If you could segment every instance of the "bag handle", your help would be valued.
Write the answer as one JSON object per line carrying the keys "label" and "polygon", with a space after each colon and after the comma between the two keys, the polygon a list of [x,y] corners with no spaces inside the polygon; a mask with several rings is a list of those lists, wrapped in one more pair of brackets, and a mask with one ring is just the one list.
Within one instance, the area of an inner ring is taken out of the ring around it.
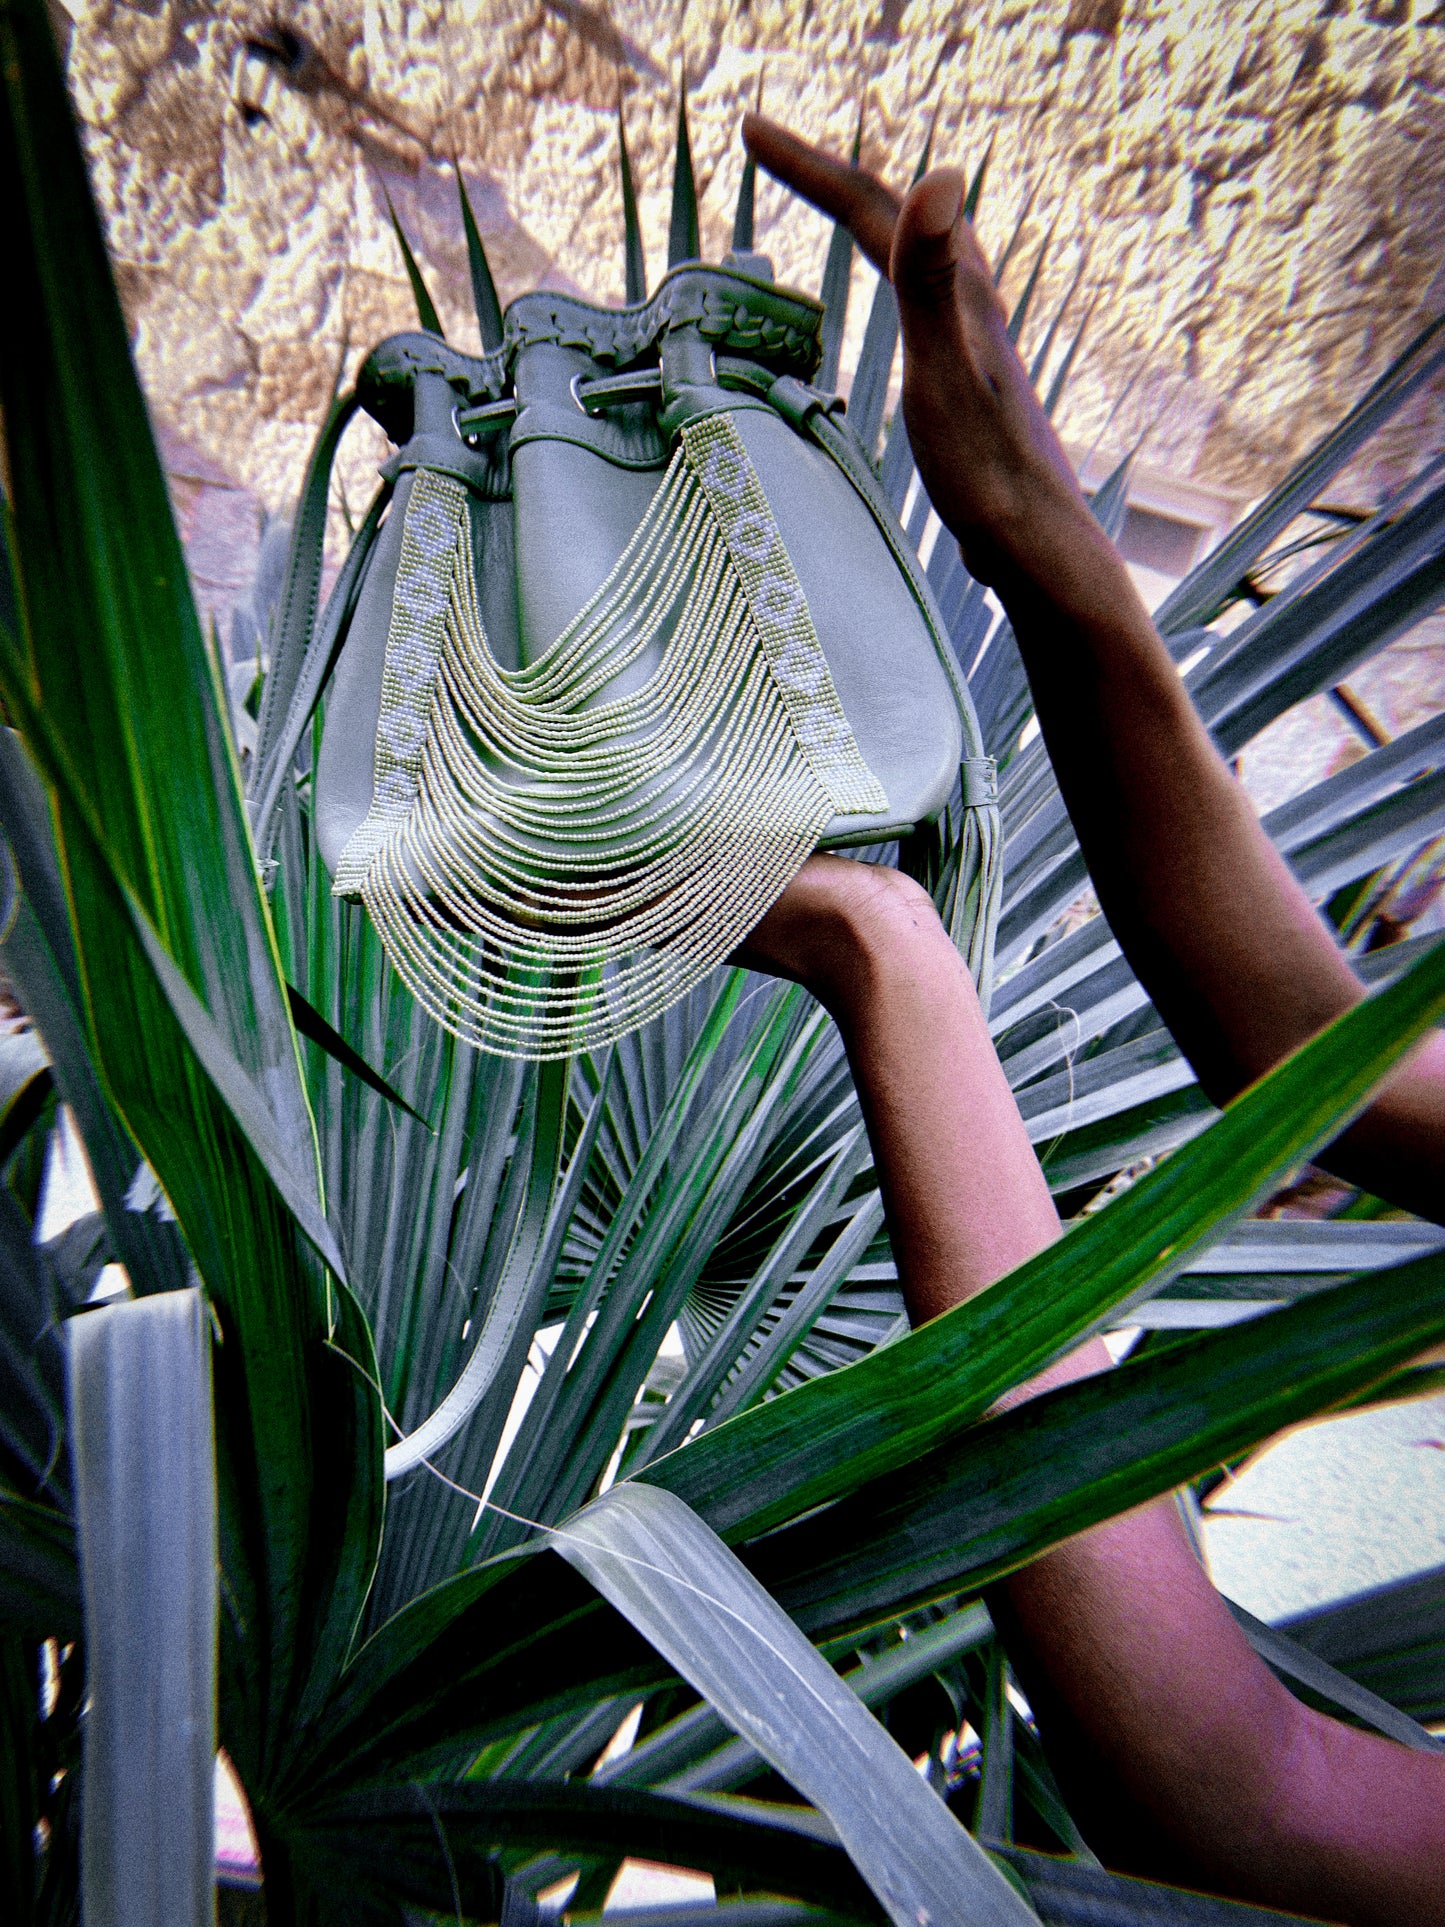
{"label": "bag handle", "polygon": [[276,868],[272,853],[286,781],[292,774],[295,756],[344,642],[361,593],[376,535],[395,486],[388,480],[373,499],[302,657],[287,710],[262,763],[259,741],[246,798],[258,864],[264,884],[269,888]]}

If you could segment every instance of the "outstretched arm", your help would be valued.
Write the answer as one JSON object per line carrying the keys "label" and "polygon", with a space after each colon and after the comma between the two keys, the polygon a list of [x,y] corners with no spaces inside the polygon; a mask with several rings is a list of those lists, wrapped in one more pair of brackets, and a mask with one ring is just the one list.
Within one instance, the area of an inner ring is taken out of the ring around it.
{"label": "outstretched arm", "polygon": [[[1362,1927],[1445,1927],[1445,1761],[1338,1724],[1301,1705],[1254,1654],[1188,1547],[1171,1501],[1160,1502],[1084,1533],[992,1590],[990,1600],[1075,1815],[1110,1865]],[[975,1294],[1059,1235],[1059,1221],[994,1050],[969,976],[923,891],[897,872],[815,855],[760,924],[741,960],[806,984],[833,1013],[846,1046],[871,1140],[905,1299],[916,1324]],[[1108,1353],[1097,1339],[1035,1381],[1020,1397],[1108,1365]]]}
{"label": "outstretched arm", "polygon": [[[874,180],[751,115],[744,136],[763,167],[844,223],[898,294],[904,346],[903,407],[915,458],[932,502],[975,576],[993,587],[1008,611],[1031,683],[1040,725],[1093,881],[1114,933],[1210,1097],[1225,1102],[1357,1001],[1364,992],[1320,917],[1262,830],[1248,798],[1214,748],[1117,552],[1091,516],[1070,466],[1010,341],[988,268],[961,209],[962,175],[946,168],[930,174],[901,202]],[[1347,1179],[1437,1222],[1445,1222],[1445,1038],[1434,1034],[1385,1083],[1372,1106],[1321,1159]]]}

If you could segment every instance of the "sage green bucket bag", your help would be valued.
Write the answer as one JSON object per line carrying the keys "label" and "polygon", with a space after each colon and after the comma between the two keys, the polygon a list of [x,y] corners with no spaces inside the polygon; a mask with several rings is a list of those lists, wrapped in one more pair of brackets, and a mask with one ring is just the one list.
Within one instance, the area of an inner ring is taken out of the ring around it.
{"label": "sage green bucket bag", "polygon": [[645,304],[608,311],[556,293],[525,294],[506,310],[500,347],[470,358],[429,332],[390,337],[364,363],[355,397],[398,447],[297,677],[268,694],[275,754],[254,817],[263,858],[297,743],[330,672],[312,804],[314,834],[337,894],[363,903],[397,972],[437,1023],[485,1051],[540,1060],[596,1048],[659,1014],[733,951],[813,851],[903,842],[985,993],[999,885],[996,791],[968,694],[919,563],[835,397],[808,385],[820,359],[821,306],[754,273],[762,258],[745,254],[736,265],[677,267]]}

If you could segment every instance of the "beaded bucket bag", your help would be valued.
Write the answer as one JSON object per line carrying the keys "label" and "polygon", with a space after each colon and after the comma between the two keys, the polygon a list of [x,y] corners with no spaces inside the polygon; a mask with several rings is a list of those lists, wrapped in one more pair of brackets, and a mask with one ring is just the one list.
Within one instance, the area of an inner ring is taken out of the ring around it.
{"label": "beaded bucket bag", "polygon": [[312,800],[313,832],[337,893],[363,903],[398,974],[439,1024],[485,1051],[540,1060],[596,1048],[659,1014],[734,950],[813,850],[893,844],[930,884],[953,937],[986,990],[999,885],[994,780],[963,680],[922,570],[838,397],[809,384],[820,360],[821,304],[776,286],[763,258],[744,251],[717,268],[679,265],[648,300],[615,311],[549,292],[521,296],[507,308],[496,347],[472,358],[429,331],[388,338],[365,361],[354,396],[397,446],[299,674],[269,697],[289,698],[290,729],[271,717],[270,795],[259,798],[259,842],[322,680],[329,677]]}

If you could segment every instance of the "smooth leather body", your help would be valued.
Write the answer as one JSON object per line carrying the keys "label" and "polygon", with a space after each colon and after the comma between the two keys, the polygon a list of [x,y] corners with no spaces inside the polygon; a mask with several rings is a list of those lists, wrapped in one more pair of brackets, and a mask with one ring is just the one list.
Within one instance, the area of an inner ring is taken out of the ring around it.
{"label": "smooth leather body", "polygon": [[861,841],[884,828],[915,825],[936,816],[952,791],[962,752],[962,728],[953,691],[919,607],[885,547],[868,508],[830,456],[768,408],[729,410],[760,481],[806,597],[843,708],[864,759],[883,786],[890,805],[884,817],[836,817],[824,833],[823,842]]}
{"label": "smooth leather body", "polygon": [[[952,790],[964,742],[957,700],[926,620],[863,499],[831,455],[764,401],[709,384],[710,350],[689,326],[663,342],[665,390],[656,403],[586,411],[574,385],[598,370],[581,348],[549,342],[521,346],[514,361],[517,414],[510,431],[510,502],[497,499],[496,466],[470,490],[472,533],[483,619],[499,662],[509,669],[537,660],[606,579],[638,527],[663,477],[677,420],[725,408],[746,447],[802,587],[842,705],[862,755],[889,798],[887,812],[834,818],[820,841],[837,846],[879,840],[937,816]],[[330,871],[371,804],[381,684],[403,520],[412,480],[405,447],[394,462],[402,471],[332,683],[316,775],[315,816],[320,853]],[[451,417],[452,394],[439,376],[419,377],[411,457],[431,462],[450,435],[465,459],[446,470],[464,481],[473,465]],[[655,671],[664,644],[656,642],[593,699],[604,702],[637,687]]]}
{"label": "smooth leather body", "polygon": [[[572,398],[572,377],[592,371],[589,361],[572,351],[543,344],[520,351],[515,382],[521,407],[513,432],[512,471],[517,602],[522,660],[531,664],[548,650],[611,572],[645,514],[665,473],[667,450],[657,431],[630,438],[625,465],[604,451],[603,435],[616,424],[588,417]],[[654,647],[637,660],[594,701],[627,693],[653,673],[660,650]],[[546,411],[561,432],[549,433],[536,419]]]}

